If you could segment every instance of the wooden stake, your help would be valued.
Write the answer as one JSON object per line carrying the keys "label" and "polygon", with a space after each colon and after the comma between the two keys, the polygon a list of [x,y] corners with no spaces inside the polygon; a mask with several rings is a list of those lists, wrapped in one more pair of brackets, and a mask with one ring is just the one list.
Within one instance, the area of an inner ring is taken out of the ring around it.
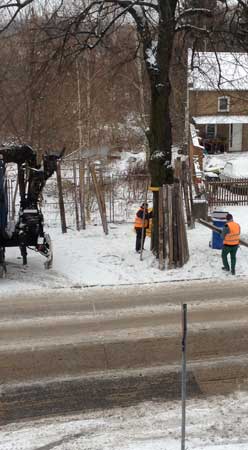
{"label": "wooden stake", "polygon": [[189,257],[189,252],[187,236],[186,229],[184,212],[184,208],[181,190],[180,191],[179,196],[180,202],[179,209],[180,207],[181,225],[181,232],[180,232],[182,244],[181,243],[182,253],[182,265],[183,265],[188,261]]}
{"label": "wooden stake", "polygon": [[170,186],[167,186],[168,192],[168,238],[169,250],[168,267],[171,268],[173,267],[174,256],[173,249],[173,221],[172,202],[172,198],[173,188],[170,184]]}
{"label": "wooden stake", "polygon": [[80,158],[79,165],[79,195],[80,211],[81,229],[86,229],[85,210],[85,163]]}
{"label": "wooden stake", "polygon": [[165,269],[164,250],[164,218],[163,199],[163,189],[160,189],[158,193],[159,199],[158,205],[159,207],[158,221],[159,239],[159,244],[158,248],[159,252],[159,267],[160,271]]}
{"label": "wooden stake", "polygon": [[[192,212],[193,210],[193,199],[192,182],[192,174],[191,172],[189,158],[187,161],[187,179],[189,190],[189,194],[191,209]],[[192,214],[192,229],[194,226],[194,218]]]}
{"label": "wooden stake", "polygon": [[74,188],[74,194],[75,210],[76,228],[79,232],[80,229],[79,216],[78,206],[77,195],[77,183],[76,170],[76,166],[74,162],[73,165],[73,170]]}
{"label": "wooden stake", "polygon": [[66,221],[64,204],[62,187],[61,170],[61,165],[60,160],[57,160],[57,172],[56,170],[57,178],[58,193],[59,199],[59,207],[60,211],[61,225],[62,233],[66,233],[67,232]]}
{"label": "wooden stake", "polygon": [[163,191],[162,189],[163,195],[163,206],[164,224],[164,259],[165,261],[167,257],[169,252],[168,243],[168,190],[166,185],[163,185]]}
{"label": "wooden stake", "polygon": [[106,210],[104,198],[102,193],[100,189],[99,188],[95,171],[95,169],[92,164],[91,166],[90,164],[89,168],[92,178],[96,194],[97,198],[98,205],[102,222],[103,229],[105,234],[107,235],[108,233],[108,227],[107,223]]}
{"label": "wooden stake", "polygon": [[178,184],[178,208],[177,212],[178,220],[178,263],[179,267],[182,267],[184,263],[184,249],[185,251],[184,244],[184,237],[183,233],[184,223],[184,216],[183,212],[182,207],[183,202],[181,193],[182,191],[181,184]]}
{"label": "wooden stake", "polygon": [[179,257],[180,251],[179,247],[180,243],[179,228],[179,219],[178,215],[179,207],[179,199],[178,197],[179,185],[178,183],[174,183],[173,188],[173,242],[174,262],[174,263],[177,268],[179,261]]}
{"label": "wooden stake", "polygon": [[192,211],[190,207],[189,191],[187,190],[189,189],[188,182],[187,169],[186,162],[184,161],[182,161],[182,178],[181,178],[184,196],[185,207],[187,219],[187,223],[188,227],[192,227]]}

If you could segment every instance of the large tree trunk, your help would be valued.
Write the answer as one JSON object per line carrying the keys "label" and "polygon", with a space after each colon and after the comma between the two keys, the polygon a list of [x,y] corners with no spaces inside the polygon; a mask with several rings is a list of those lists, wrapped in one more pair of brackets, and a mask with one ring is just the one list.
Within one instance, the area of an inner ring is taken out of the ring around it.
{"label": "large tree trunk", "polygon": [[155,56],[156,63],[150,66],[150,61],[146,59],[146,65],[149,76],[151,89],[151,104],[150,127],[148,138],[150,150],[150,155],[149,166],[151,175],[152,185],[158,187],[167,184],[173,183],[173,171],[171,165],[172,129],[170,115],[170,108],[169,104],[171,89],[171,85],[169,77],[174,38],[175,34],[174,11],[176,5],[176,1],[170,0],[170,6],[162,1],[160,3],[160,18],[158,32],[157,50]]}
{"label": "large tree trunk", "polygon": [[172,146],[172,128],[170,116],[170,108],[169,103],[171,91],[171,85],[169,77],[174,38],[175,32],[173,16],[173,12],[168,6],[161,7],[161,16],[159,25],[158,38],[154,65],[147,57],[147,52],[151,42],[146,41],[144,47],[145,58],[147,70],[149,75],[151,92],[151,103],[150,126],[148,137],[150,153],[149,164],[152,186],[159,187],[165,184],[171,184],[173,181],[173,171],[171,166]]}
{"label": "large tree trunk", "polygon": [[[173,19],[167,16],[161,19],[159,26],[158,43],[156,55],[156,64],[151,66],[150,61],[146,59],[146,65],[150,80],[151,94],[151,103],[150,126],[147,136],[148,137],[150,154],[149,157],[149,169],[151,177],[151,185],[154,187],[160,187],[164,184],[173,184],[172,153],[172,126],[170,116],[170,108],[169,104],[171,89],[170,79],[169,78],[174,36],[174,26]],[[158,257],[158,192],[154,192],[153,241],[153,251]],[[144,53],[147,54],[147,48],[144,48]]]}
{"label": "large tree trunk", "polygon": [[151,86],[152,96],[151,107],[150,128],[148,136],[150,153],[149,164],[149,168],[152,186],[159,187],[165,184],[171,184],[173,181],[173,172],[171,164],[172,133],[169,106],[170,84],[168,79],[163,86],[159,87],[157,86],[163,82],[157,83],[156,82]]}

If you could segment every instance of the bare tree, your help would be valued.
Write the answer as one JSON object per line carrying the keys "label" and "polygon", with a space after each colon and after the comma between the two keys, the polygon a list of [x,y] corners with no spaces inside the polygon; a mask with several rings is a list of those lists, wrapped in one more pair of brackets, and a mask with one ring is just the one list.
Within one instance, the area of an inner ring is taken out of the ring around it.
{"label": "bare tree", "polygon": [[[134,58],[134,49],[127,43],[130,38],[130,33],[135,34],[135,30],[127,24],[117,31],[118,35],[112,34],[104,46],[97,47],[94,52],[89,50],[75,56],[72,50],[64,60],[57,51],[60,41],[48,39],[42,28],[46,18],[31,11],[25,17],[12,31],[1,35],[0,43],[0,99],[3,106],[0,112],[0,138],[2,142],[16,140],[29,143],[37,149],[65,145],[69,152],[78,147],[78,81],[80,81],[80,107],[82,143],[84,147],[106,145],[112,148],[130,149],[132,145],[138,148],[144,148],[145,137],[143,133],[136,136],[132,130],[124,126],[130,116],[138,120],[140,112],[138,72]],[[122,94],[122,101],[118,101],[120,90]],[[146,95],[146,105],[150,101]]]}
{"label": "bare tree", "polygon": [[[209,1],[187,0],[85,0],[67,7],[61,2],[54,12],[47,14],[47,23],[42,25],[48,41],[58,44],[60,53],[65,57],[69,55],[76,55],[84,50],[107,47],[113,32],[119,29],[124,23],[129,23],[136,27],[138,38],[138,44],[141,48],[150,86],[150,120],[147,136],[149,144],[149,168],[153,187],[173,182],[173,170],[171,162],[172,154],[172,131],[170,106],[171,86],[170,72],[175,41],[181,36],[180,42],[183,48],[191,44],[196,51],[203,41],[205,49],[217,50],[226,43],[231,44],[230,35],[234,36],[234,41],[247,47],[248,35],[247,29],[248,15],[247,1],[215,0]],[[2,0],[1,7],[10,14],[10,19],[4,23],[3,30],[7,29],[8,24],[12,25],[17,15],[31,0],[24,2],[14,2],[10,5],[7,1]]]}
{"label": "bare tree", "polygon": [[[215,1],[177,0],[132,1],[128,0],[86,0],[68,8],[61,2],[55,11],[51,15],[47,14],[48,20],[44,27],[49,40],[58,41],[65,57],[68,53],[75,55],[85,49],[93,49],[100,45],[107,45],[113,30],[119,28],[124,21],[135,24],[139,39],[138,43],[142,48],[144,61],[150,82],[151,100],[150,124],[147,133],[150,152],[149,165],[153,186],[159,186],[173,181],[173,171],[171,165],[172,128],[169,102],[171,91],[170,70],[175,39],[179,32],[185,37],[189,36],[192,42],[202,37],[209,42],[213,41],[213,33],[217,33],[221,36],[235,32],[237,39],[247,40],[247,23],[248,9],[247,2],[240,0],[235,3],[228,0]],[[2,0],[0,7],[6,14],[6,20],[3,26],[3,31],[14,22],[19,12],[33,1],[29,0],[10,3]],[[225,21],[226,26],[221,27],[217,20],[213,26],[213,18],[216,13]]]}

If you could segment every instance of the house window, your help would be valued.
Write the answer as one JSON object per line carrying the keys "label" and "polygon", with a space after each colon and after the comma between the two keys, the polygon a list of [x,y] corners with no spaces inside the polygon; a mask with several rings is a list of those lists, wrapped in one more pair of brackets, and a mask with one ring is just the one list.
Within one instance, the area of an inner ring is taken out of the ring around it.
{"label": "house window", "polygon": [[219,97],[218,100],[218,112],[229,112],[230,101],[229,97]]}
{"label": "house window", "polygon": [[211,139],[215,137],[216,133],[216,125],[214,124],[207,124],[206,127],[206,137],[207,139]]}

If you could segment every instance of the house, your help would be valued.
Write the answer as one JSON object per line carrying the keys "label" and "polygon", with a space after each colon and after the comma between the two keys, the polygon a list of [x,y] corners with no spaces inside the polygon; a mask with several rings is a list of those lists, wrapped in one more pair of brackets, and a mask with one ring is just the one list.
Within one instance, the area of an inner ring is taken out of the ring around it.
{"label": "house", "polygon": [[196,127],[201,138],[201,143],[208,153],[233,152],[248,151],[248,54],[244,53],[208,52],[201,52],[193,55],[189,54],[188,99],[189,116],[191,121]]}

